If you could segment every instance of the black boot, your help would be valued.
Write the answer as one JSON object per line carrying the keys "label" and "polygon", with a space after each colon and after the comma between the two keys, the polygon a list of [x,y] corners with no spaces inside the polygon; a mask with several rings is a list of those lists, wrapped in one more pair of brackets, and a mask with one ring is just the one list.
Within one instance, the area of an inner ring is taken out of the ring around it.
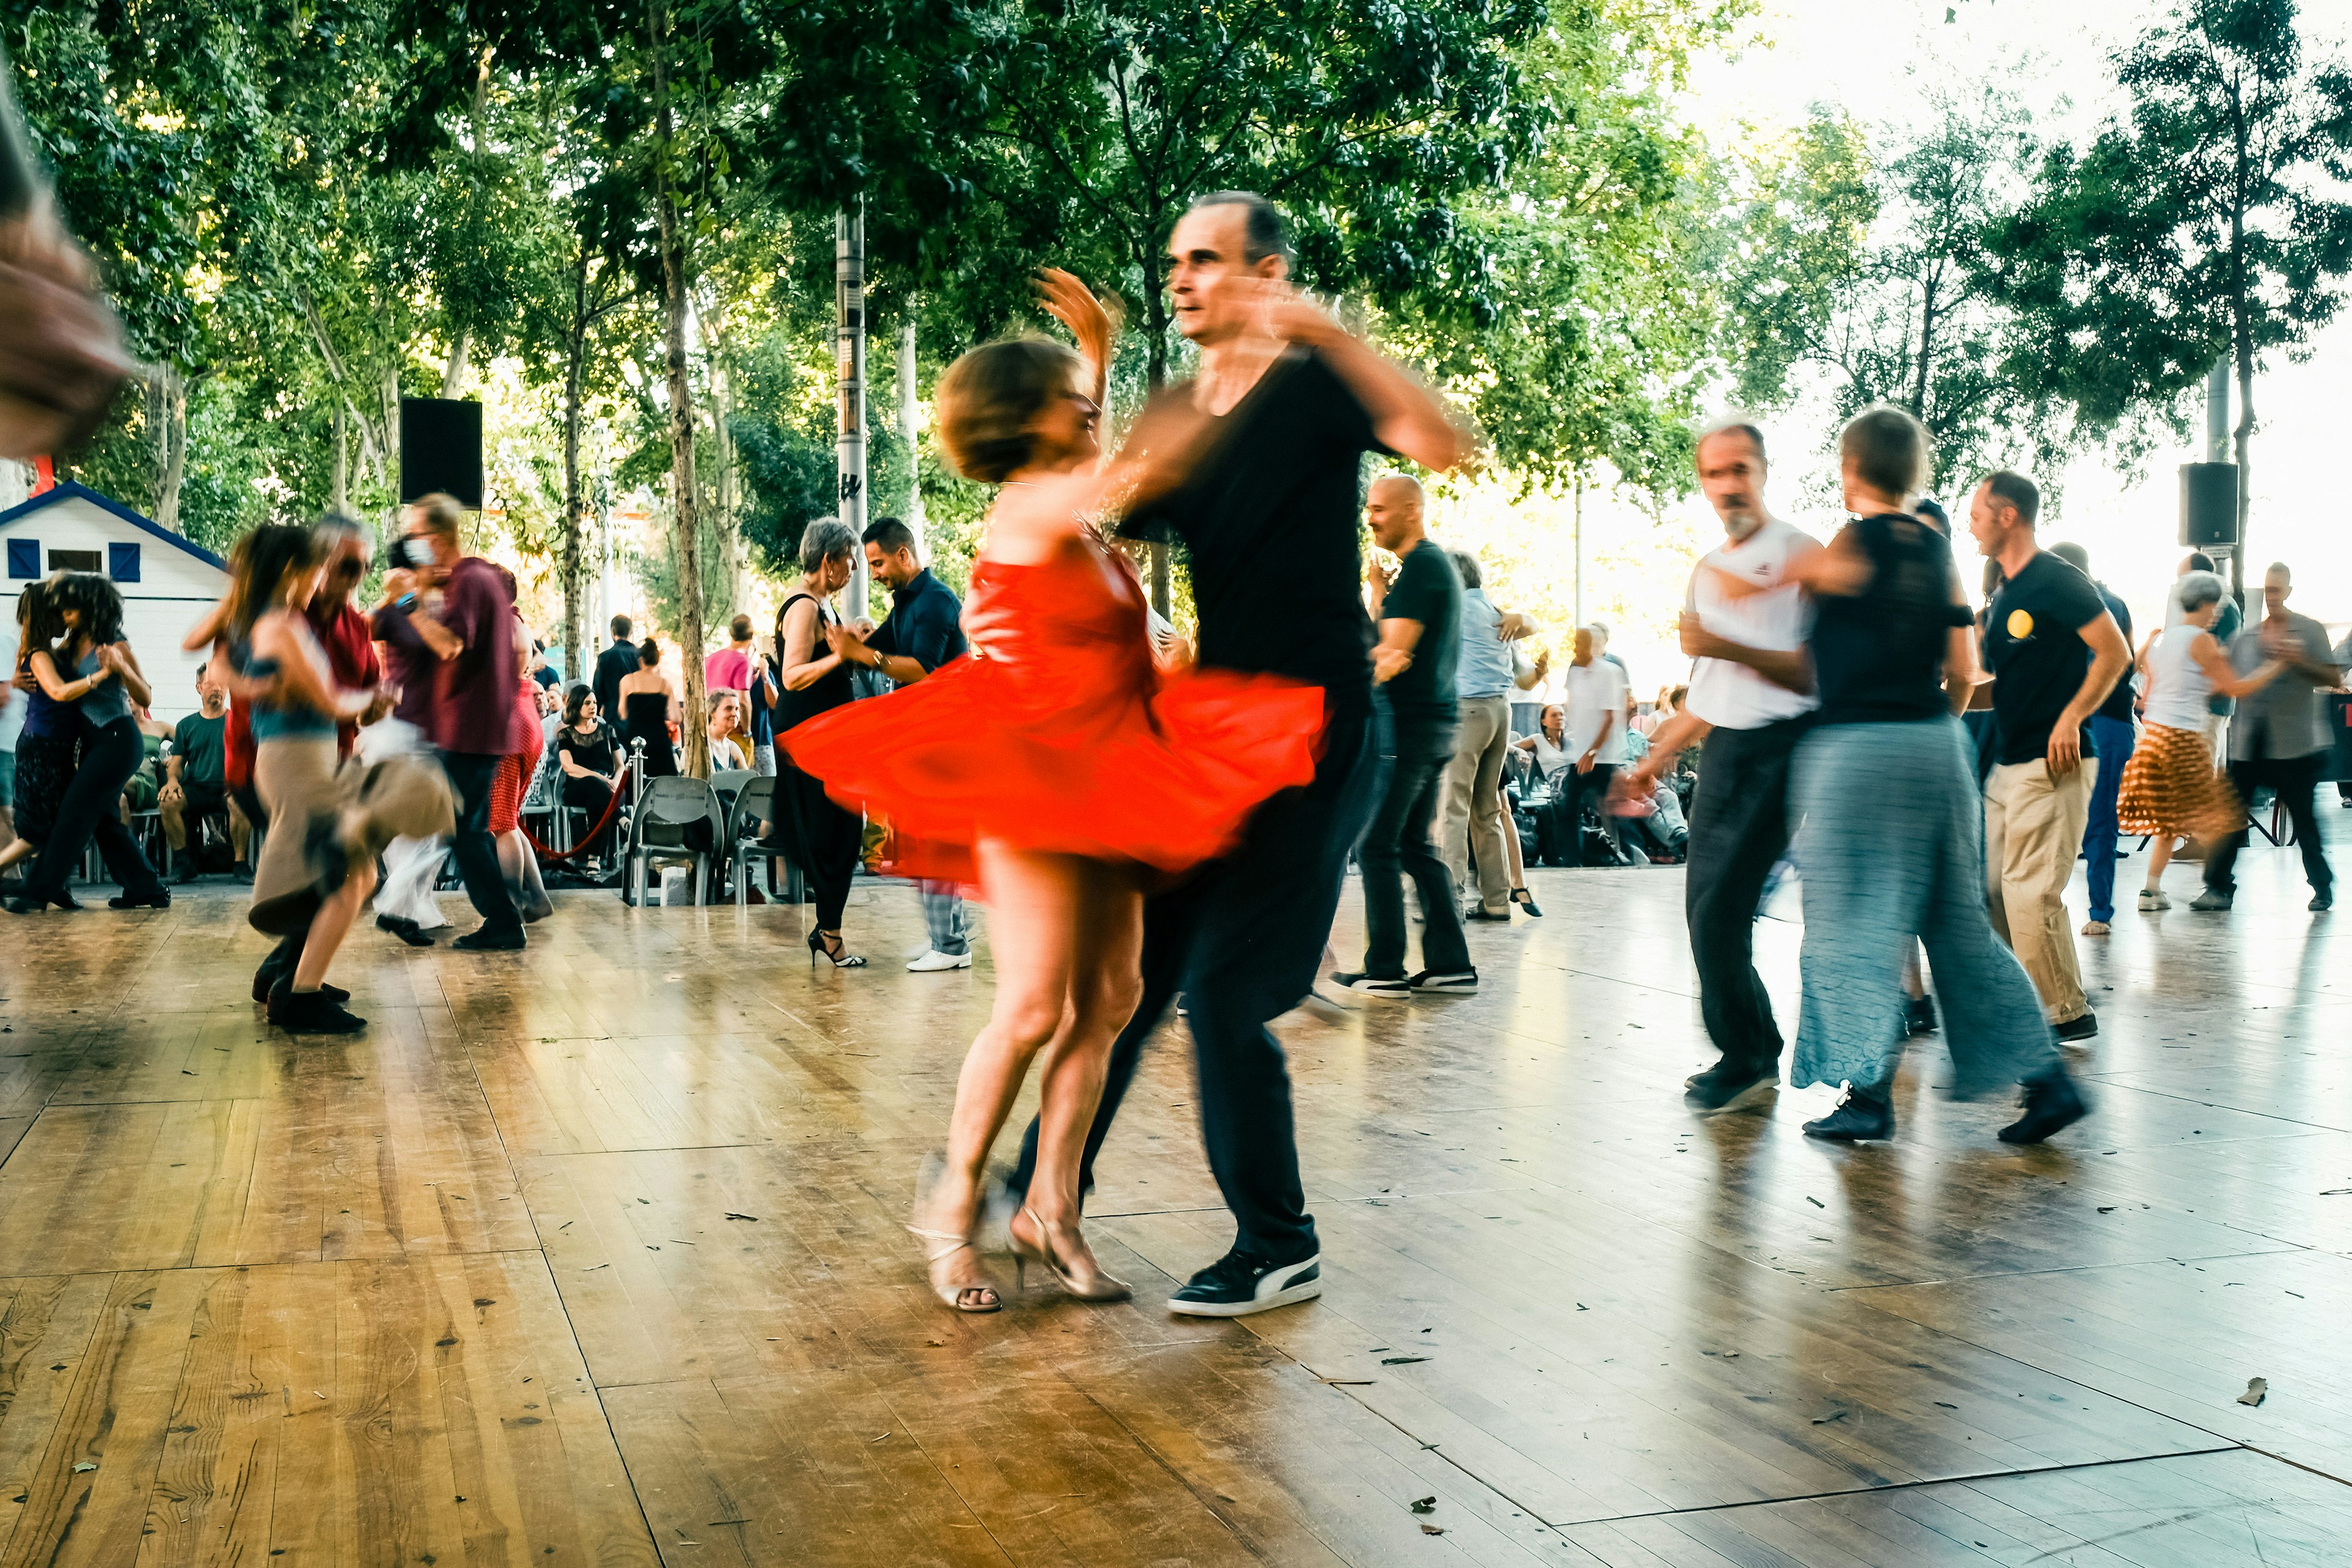
{"label": "black boot", "polygon": [[2088,1114],[2090,1107],[2063,1068],[2056,1068],[2026,1084],[2022,1116],[2018,1121],[1999,1131],[2000,1141],[2014,1144],[2036,1144]]}
{"label": "black boot", "polygon": [[1685,1081],[1685,1101],[1697,1110],[1713,1111],[1727,1109],[1778,1083],[1778,1059],[1758,1062],[1738,1061],[1727,1056],[1714,1066]]}
{"label": "black boot", "polygon": [[365,1028],[365,1020],[345,1010],[322,986],[319,991],[296,993],[290,989],[290,978],[280,980],[268,997],[268,1023],[293,1033],[352,1034]]}
{"label": "black boot", "polygon": [[1906,1026],[1908,1036],[1916,1037],[1936,1033],[1938,1026],[1938,1018],[1936,1005],[1931,996],[1923,994],[1917,997],[1907,999],[1906,1005]]}
{"label": "black boot", "polygon": [[1877,1087],[1851,1083],[1838,1107],[1828,1116],[1803,1124],[1805,1135],[1828,1141],[1849,1142],[1887,1140],[1893,1136],[1895,1124],[1890,1081]]}

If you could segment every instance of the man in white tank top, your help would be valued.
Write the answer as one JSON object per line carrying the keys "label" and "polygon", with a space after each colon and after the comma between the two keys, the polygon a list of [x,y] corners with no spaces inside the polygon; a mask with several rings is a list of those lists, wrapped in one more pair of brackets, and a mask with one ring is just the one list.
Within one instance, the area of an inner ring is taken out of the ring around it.
{"label": "man in white tank top", "polygon": [[1682,622],[1683,649],[1696,659],[1683,709],[1654,732],[1649,758],[1620,777],[1620,793],[1643,799],[1685,746],[1705,741],[1690,815],[1685,905],[1706,1027],[1721,1058],[1685,1084],[1689,1103],[1703,1110],[1722,1110],[1777,1082],[1782,1039],[1752,958],[1752,924],[1766,879],[1787,847],[1789,757],[1816,701],[1806,643],[1810,616],[1801,589],[1792,583],[1734,601],[1715,584],[1709,565],[1762,584],[1783,584],[1791,563],[1821,546],[1811,536],[1766,512],[1761,494],[1767,472],[1762,434],[1750,424],[1728,423],[1704,434],[1695,454],[1701,487],[1724,523],[1727,542],[1694,570]]}

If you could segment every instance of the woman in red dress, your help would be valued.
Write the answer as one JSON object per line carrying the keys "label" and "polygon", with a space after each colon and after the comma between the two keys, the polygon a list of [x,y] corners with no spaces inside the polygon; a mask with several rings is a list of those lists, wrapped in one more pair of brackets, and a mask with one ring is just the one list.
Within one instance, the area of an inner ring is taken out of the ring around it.
{"label": "woman in red dress", "polygon": [[898,868],[920,877],[976,882],[990,909],[997,990],[991,1019],[971,1047],[960,1077],[943,1168],[908,1226],[921,1244],[933,1293],[956,1311],[993,1312],[1002,1303],[974,1249],[985,1160],[1034,1059],[1042,1065],[1038,1177],[1007,1226],[1017,1258],[1042,1264],[1071,1295],[1096,1300],[1124,1299],[1129,1287],[1101,1271],[1082,1234],[1078,1170],[1112,1042],[1139,1003],[1143,891],[1148,880],[1194,867],[1232,847],[1250,812],[1271,794],[1309,782],[1324,713],[1321,691],[1273,679],[1155,668],[1144,597],[1132,567],[1084,521],[1168,466],[1142,458],[1104,468],[1095,430],[1112,328],[1092,295],[1068,273],[1045,273],[1045,305],[1077,336],[1085,357],[1042,339],[995,342],[962,356],[938,389],[941,444],[963,475],[1002,486],[971,581],[965,620],[974,653],[886,698],[837,709],[791,730],[778,742],[837,799],[890,822]]}

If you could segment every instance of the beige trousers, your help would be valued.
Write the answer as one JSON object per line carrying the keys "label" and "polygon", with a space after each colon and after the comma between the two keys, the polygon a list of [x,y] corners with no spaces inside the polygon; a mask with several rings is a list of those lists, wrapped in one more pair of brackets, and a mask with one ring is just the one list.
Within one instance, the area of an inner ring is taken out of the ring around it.
{"label": "beige trousers", "polygon": [[1454,889],[1467,900],[1466,868],[1475,844],[1480,901],[1488,913],[1508,915],[1510,885],[1499,800],[1500,776],[1509,741],[1509,706],[1507,697],[1464,699],[1458,704],[1454,753],[1444,773],[1436,838]]}
{"label": "beige trousers", "polygon": [[1986,890],[1991,923],[2027,970],[2052,1024],[2064,1024],[2088,1012],[2063,895],[2083,840],[2096,772],[2095,763],[2083,764],[2053,781],[2043,760],[1994,767],[1985,787]]}

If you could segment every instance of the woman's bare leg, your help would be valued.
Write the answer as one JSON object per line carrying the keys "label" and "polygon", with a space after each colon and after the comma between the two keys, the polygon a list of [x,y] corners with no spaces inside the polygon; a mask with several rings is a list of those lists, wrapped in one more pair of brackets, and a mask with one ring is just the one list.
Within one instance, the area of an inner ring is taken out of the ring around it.
{"label": "woman's bare leg", "polygon": [[1085,1145],[1101,1095],[1110,1047],[1139,1003],[1143,900],[1139,885],[1132,872],[1099,862],[1087,862],[1081,874],[1080,912],[1065,1021],[1042,1054],[1039,1152],[1027,1205],[1044,1221],[1076,1226],[1082,1209],[1079,1181]]}
{"label": "woman's bare leg", "polygon": [[[988,908],[997,989],[990,1020],[972,1043],[960,1074],[944,1167],[915,1223],[925,1230],[968,1237],[976,1229],[985,1161],[1034,1058],[1063,1026],[1081,911],[1080,861],[1074,857],[1028,854],[984,840],[974,847]],[[989,1289],[971,1252],[942,1256],[934,1269],[935,1285],[959,1285],[967,1294]]]}
{"label": "woman's bare leg", "polygon": [[2158,889],[2162,873],[2174,856],[2174,837],[2170,832],[2160,832],[2151,839],[2149,865],[2146,884],[2147,889],[2155,890]]}
{"label": "woman's bare leg", "polygon": [[372,859],[354,859],[344,884],[321,904],[311,923],[290,984],[293,993],[318,991],[340,946],[375,884],[375,869]]}

